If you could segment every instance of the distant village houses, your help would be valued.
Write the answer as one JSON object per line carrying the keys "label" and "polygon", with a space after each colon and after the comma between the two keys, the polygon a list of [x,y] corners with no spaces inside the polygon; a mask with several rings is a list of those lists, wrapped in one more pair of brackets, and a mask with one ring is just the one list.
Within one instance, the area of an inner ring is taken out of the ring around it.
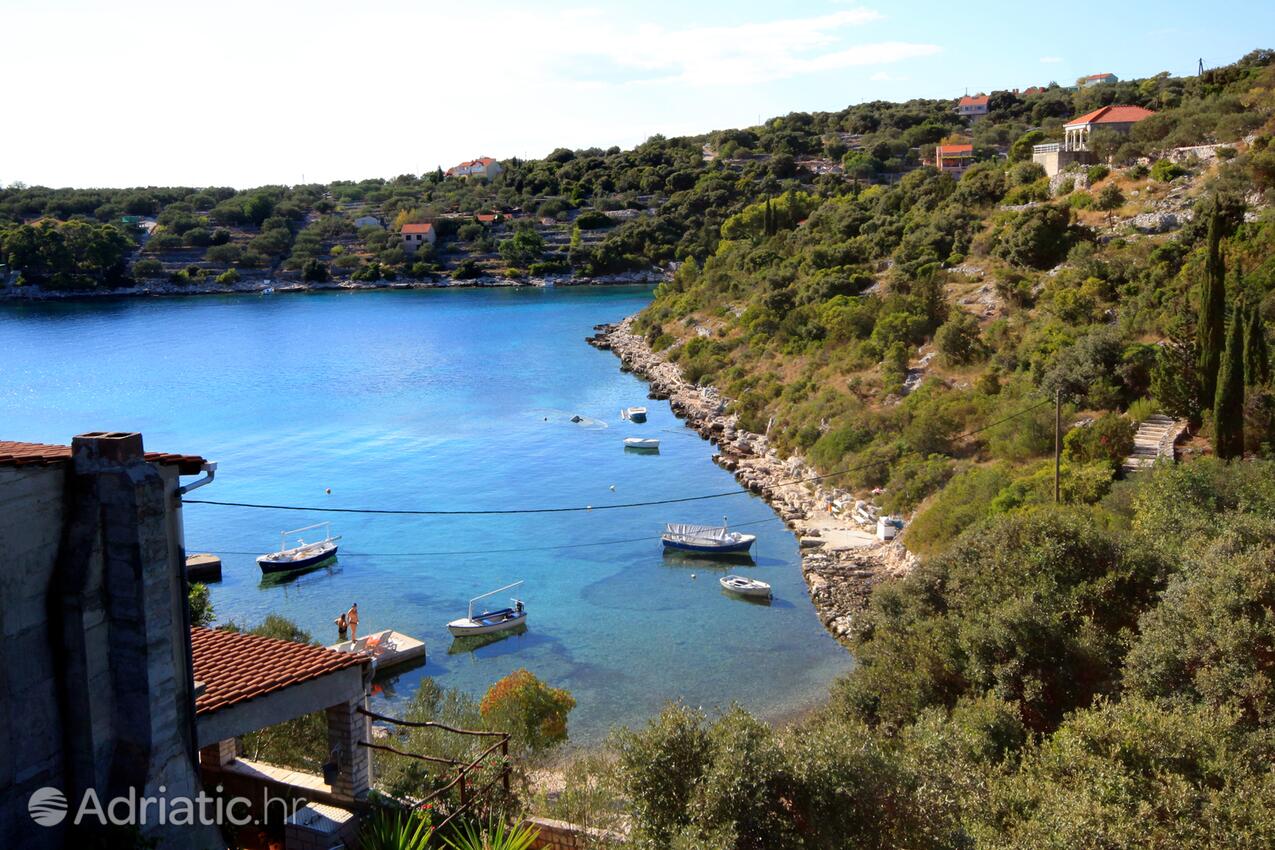
{"label": "distant village houses", "polygon": [[354,224],[356,228],[361,228],[369,226],[383,227],[384,225],[380,218],[370,215],[364,215],[354,219]]}
{"label": "distant village houses", "polygon": [[446,170],[446,176],[463,178],[474,177],[485,179],[491,179],[503,172],[503,168],[497,161],[490,157],[481,157],[475,160],[463,162]]}
{"label": "distant village houses", "polygon": [[948,144],[935,146],[935,166],[939,171],[949,174],[958,179],[973,164],[974,158],[973,144]]}
{"label": "distant village houses", "polygon": [[974,96],[964,96],[959,100],[955,111],[961,117],[976,120],[986,116],[989,110],[988,103],[989,97],[984,94]]}
{"label": "distant village houses", "polygon": [[1073,119],[1064,125],[1064,142],[1037,145],[1033,146],[1033,160],[1042,165],[1048,176],[1053,176],[1073,162],[1088,163],[1095,160],[1091,147],[1091,135],[1096,130],[1110,131],[1123,135],[1129,133],[1133,125],[1156,113],[1140,106],[1122,105],[1109,105]]}
{"label": "distant village houses", "polygon": [[412,223],[403,225],[400,234],[404,251],[409,254],[414,254],[422,245],[426,243],[432,247],[436,242],[437,236],[436,229],[432,223]]}

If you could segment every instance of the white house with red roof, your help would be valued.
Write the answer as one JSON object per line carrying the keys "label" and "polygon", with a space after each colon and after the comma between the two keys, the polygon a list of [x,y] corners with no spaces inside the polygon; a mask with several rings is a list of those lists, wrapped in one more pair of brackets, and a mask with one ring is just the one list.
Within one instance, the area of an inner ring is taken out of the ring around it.
{"label": "white house with red roof", "polygon": [[986,116],[989,110],[988,102],[990,98],[985,93],[974,96],[965,95],[959,99],[955,112],[961,117],[976,120]]}
{"label": "white house with red roof", "polygon": [[1140,106],[1124,105],[1108,105],[1073,119],[1064,125],[1064,141],[1033,146],[1033,160],[1044,167],[1048,176],[1052,177],[1073,162],[1093,162],[1094,158],[1090,144],[1091,134],[1098,130],[1127,134],[1134,125],[1155,113]]}
{"label": "white house with red roof", "polygon": [[481,157],[474,160],[460,163],[446,171],[446,176],[457,177],[476,177],[486,179],[493,178],[503,172],[503,167],[494,159],[490,157]]}
{"label": "white house with red roof", "polygon": [[432,223],[411,223],[403,225],[400,234],[403,248],[406,253],[413,254],[424,244],[432,246],[436,243],[437,235],[436,229]]}
{"label": "white house with red roof", "polygon": [[1118,81],[1117,75],[1110,73],[1098,73],[1082,77],[1077,81],[1078,87],[1083,88],[1095,85],[1107,83],[1114,83]]}

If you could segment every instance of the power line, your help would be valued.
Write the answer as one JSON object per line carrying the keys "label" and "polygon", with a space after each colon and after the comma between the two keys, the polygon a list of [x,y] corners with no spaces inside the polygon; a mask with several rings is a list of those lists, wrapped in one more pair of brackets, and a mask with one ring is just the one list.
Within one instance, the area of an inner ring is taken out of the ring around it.
{"label": "power line", "polygon": [[[600,505],[508,509],[466,509],[452,510],[357,508],[302,506],[192,499],[183,500],[183,504],[200,504],[257,509],[319,513],[335,513],[381,515],[442,516],[478,516],[567,513],[638,508],[712,500],[750,494],[747,490],[737,490],[683,497],[635,502]],[[817,482],[893,462],[898,458],[873,461],[825,474],[776,482],[775,487]],[[1046,399],[1001,419],[953,437],[953,441],[964,439],[1021,416],[1052,402]],[[919,453],[914,448],[901,454]]]}
{"label": "power line", "polygon": [[[489,549],[449,551],[372,553],[366,552],[340,552],[340,556],[357,557],[433,557],[488,554],[500,554],[595,547],[661,540],[661,536],[645,536],[632,538],[538,547],[519,547],[503,549]],[[187,547],[189,551],[200,551],[223,555],[259,555],[259,552],[209,549]],[[782,521],[778,516],[760,520],[731,524],[731,529]]]}

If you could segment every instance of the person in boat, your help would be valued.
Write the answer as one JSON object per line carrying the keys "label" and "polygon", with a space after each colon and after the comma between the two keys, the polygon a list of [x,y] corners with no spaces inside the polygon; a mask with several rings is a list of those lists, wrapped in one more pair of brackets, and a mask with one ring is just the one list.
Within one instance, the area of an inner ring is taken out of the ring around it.
{"label": "person in boat", "polygon": [[523,602],[520,600],[515,600],[515,615],[517,616],[522,614],[524,609]]}
{"label": "person in boat", "polygon": [[350,630],[350,640],[357,640],[357,633],[359,622],[359,614],[357,606],[357,602],[354,602],[344,616],[348,623]]}
{"label": "person in boat", "polygon": [[334,621],[338,629],[338,634],[341,641],[347,640],[348,622],[347,617],[345,612],[341,612]]}

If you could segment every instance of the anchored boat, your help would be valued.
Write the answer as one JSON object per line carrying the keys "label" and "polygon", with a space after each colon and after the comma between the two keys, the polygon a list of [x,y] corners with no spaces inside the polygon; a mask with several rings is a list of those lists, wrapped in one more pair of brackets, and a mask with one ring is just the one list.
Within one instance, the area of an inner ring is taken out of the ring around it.
{"label": "anchored boat", "polygon": [[621,418],[629,420],[638,423],[642,423],[646,421],[647,417],[647,408],[639,406],[625,408],[621,412]]}
{"label": "anchored boat", "polygon": [[719,578],[719,583],[726,590],[741,596],[770,599],[772,595],[771,585],[765,582],[733,574]]}
{"label": "anchored boat", "polygon": [[[264,574],[289,572],[308,568],[323,563],[336,555],[338,549],[337,542],[341,537],[331,535],[330,523],[325,522],[281,533],[281,546],[279,551],[266,554],[258,557],[257,562]],[[323,539],[308,544],[299,534],[322,528],[325,535]],[[296,535],[296,545],[289,547],[287,542]]]}
{"label": "anchored boat", "polygon": [[527,615],[523,602],[516,598],[512,598],[513,606],[492,611],[484,608],[480,614],[475,615],[475,603],[499,593],[519,587],[524,583],[520,581],[473,598],[469,602],[467,617],[454,620],[448,624],[449,631],[456,637],[490,634],[514,629],[525,624]]}
{"label": "anchored boat", "polygon": [[667,524],[661,539],[665,548],[708,555],[715,554],[726,555],[747,553],[756,539],[755,535],[730,531],[723,516],[723,525],[719,527],[688,524]]}
{"label": "anchored boat", "polygon": [[625,449],[644,450],[658,450],[660,446],[660,441],[656,438],[650,438],[628,437],[623,440]]}

